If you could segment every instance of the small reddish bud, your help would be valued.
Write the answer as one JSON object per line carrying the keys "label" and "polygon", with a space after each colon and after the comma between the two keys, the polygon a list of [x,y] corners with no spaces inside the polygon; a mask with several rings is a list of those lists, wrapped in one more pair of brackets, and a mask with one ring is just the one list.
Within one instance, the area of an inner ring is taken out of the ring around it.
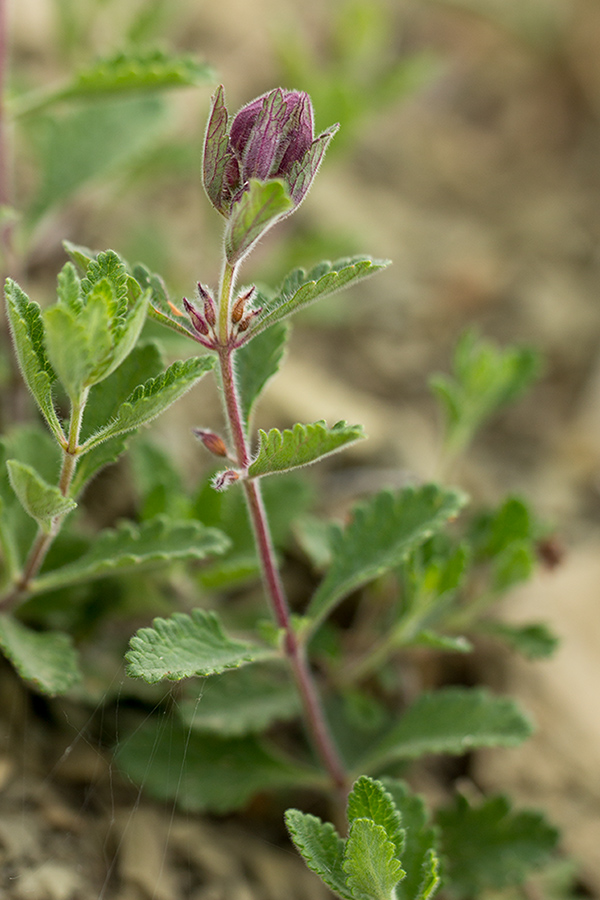
{"label": "small reddish bud", "polygon": [[213,478],[212,485],[216,491],[223,491],[240,478],[240,474],[234,470],[230,469],[219,473]]}
{"label": "small reddish bud", "polygon": [[255,310],[253,310],[248,314],[239,322],[238,327],[238,332],[245,332],[254,320],[262,311],[262,307],[260,307]]}
{"label": "small reddish bud", "polygon": [[214,301],[208,290],[206,289],[198,282],[198,290],[200,298],[203,302],[204,317],[209,326],[214,326],[216,322],[216,309]]}
{"label": "small reddish bud", "polygon": [[208,335],[209,331],[208,325],[204,319],[191,303],[185,298],[183,300],[183,305],[195,330],[202,335]]}
{"label": "small reddish bud", "polygon": [[254,286],[246,292],[240,295],[236,300],[233,306],[231,316],[232,322],[235,324],[239,323],[243,318],[246,304],[250,299],[255,290]]}
{"label": "small reddish bud", "polygon": [[218,435],[210,431],[199,428],[194,428],[193,431],[194,435],[201,441],[208,451],[217,456],[223,457],[227,457],[227,448],[222,438]]}

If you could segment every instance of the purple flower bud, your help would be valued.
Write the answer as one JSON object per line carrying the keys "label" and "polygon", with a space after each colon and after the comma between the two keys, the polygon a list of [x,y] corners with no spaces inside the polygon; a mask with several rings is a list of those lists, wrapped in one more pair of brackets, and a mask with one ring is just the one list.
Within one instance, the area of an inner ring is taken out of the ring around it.
{"label": "purple flower bud", "polygon": [[286,185],[294,207],[298,206],[310,188],[328,144],[337,129],[336,124],[315,139],[312,103],[305,92],[275,89],[253,100],[239,111],[229,126],[229,117],[224,101],[224,92],[221,85],[215,94],[206,134],[203,171],[204,186],[213,206],[227,218],[232,206],[246,190],[250,179],[262,181],[281,179]]}

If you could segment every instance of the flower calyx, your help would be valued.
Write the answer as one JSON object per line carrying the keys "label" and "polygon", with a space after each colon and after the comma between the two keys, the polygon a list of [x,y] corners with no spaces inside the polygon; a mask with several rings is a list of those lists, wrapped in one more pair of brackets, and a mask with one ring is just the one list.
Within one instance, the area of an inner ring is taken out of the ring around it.
{"label": "flower calyx", "polygon": [[202,312],[186,298],[183,298],[183,306],[188,316],[195,333],[196,340],[204,346],[211,349],[215,349],[218,345],[217,333],[215,328],[217,319],[216,314],[216,305],[209,291],[199,282],[197,286],[199,298],[202,303]]}

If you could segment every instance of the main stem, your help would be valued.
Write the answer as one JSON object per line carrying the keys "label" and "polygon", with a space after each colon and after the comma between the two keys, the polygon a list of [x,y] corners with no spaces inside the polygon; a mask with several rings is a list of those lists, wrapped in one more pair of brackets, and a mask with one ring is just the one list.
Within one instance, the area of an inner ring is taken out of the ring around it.
{"label": "main stem", "polygon": [[[344,798],[349,788],[348,777],[326,722],[320,699],[304,648],[300,642],[292,625],[289,607],[276,561],[274,548],[258,479],[243,478],[243,485],[265,584],[277,624],[284,631],[284,648],[302,703],[306,727],[316,750],[333,784]],[[236,274],[236,267],[225,264],[219,294],[219,346],[218,351],[225,407],[239,467],[245,473],[250,463],[250,453],[246,437],[235,378],[233,358],[234,350],[230,344],[230,325],[229,312]]]}

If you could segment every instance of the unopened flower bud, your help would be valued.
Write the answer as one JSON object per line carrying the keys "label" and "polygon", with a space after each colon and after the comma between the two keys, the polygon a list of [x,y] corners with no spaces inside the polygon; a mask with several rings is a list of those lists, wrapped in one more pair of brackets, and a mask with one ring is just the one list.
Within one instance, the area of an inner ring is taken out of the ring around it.
{"label": "unopened flower bud", "polygon": [[183,298],[183,305],[195,330],[202,335],[208,335],[209,329],[207,322],[189,301],[185,298]]}
{"label": "unopened flower bud", "polygon": [[204,317],[209,326],[214,326],[216,322],[216,309],[214,301],[208,290],[204,288],[200,282],[198,282],[198,291],[200,298],[203,302]]}
{"label": "unopened flower bud", "polygon": [[255,290],[254,286],[246,292],[240,295],[236,300],[233,306],[231,315],[232,323],[237,324],[243,318],[246,304],[251,297]]}
{"label": "unopened flower bud", "polygon": [[262,311],[262,307],[259,307],[246,315],[239,323],[237,328],[238,332],[245,332],[249,327],[254,320]]}
{"label": "unopened flower bud", "polygon": [[232,484],[239,479],[240,474],[234,470],[230,469],[219,473],[213,477],[212,485],[215,490],[220,492],[225,490]]}
{"label": "unopened flower bud", "polygon": [[227,457],[227,449],[223,440],[220,436],[213,432],[199,428],[194,428],[193,433],[214,456]]}
{"label": "unopened flower bud", "polygon": [[319,136],[314,138],[314,118],[310,97],[303,92],[277,88],[251,101],[238,112],[230,123],[222,85],[215,94],[206,134],[203,168],[203,182],[209,198],[215,208],[226,217],[230,216],[232,204],[236,203],[247,189],[250,179],[261,180],[282,179],[287,187],[294,208],[298,206],[310,188],[326,149],[338,126],[333,126]]}

